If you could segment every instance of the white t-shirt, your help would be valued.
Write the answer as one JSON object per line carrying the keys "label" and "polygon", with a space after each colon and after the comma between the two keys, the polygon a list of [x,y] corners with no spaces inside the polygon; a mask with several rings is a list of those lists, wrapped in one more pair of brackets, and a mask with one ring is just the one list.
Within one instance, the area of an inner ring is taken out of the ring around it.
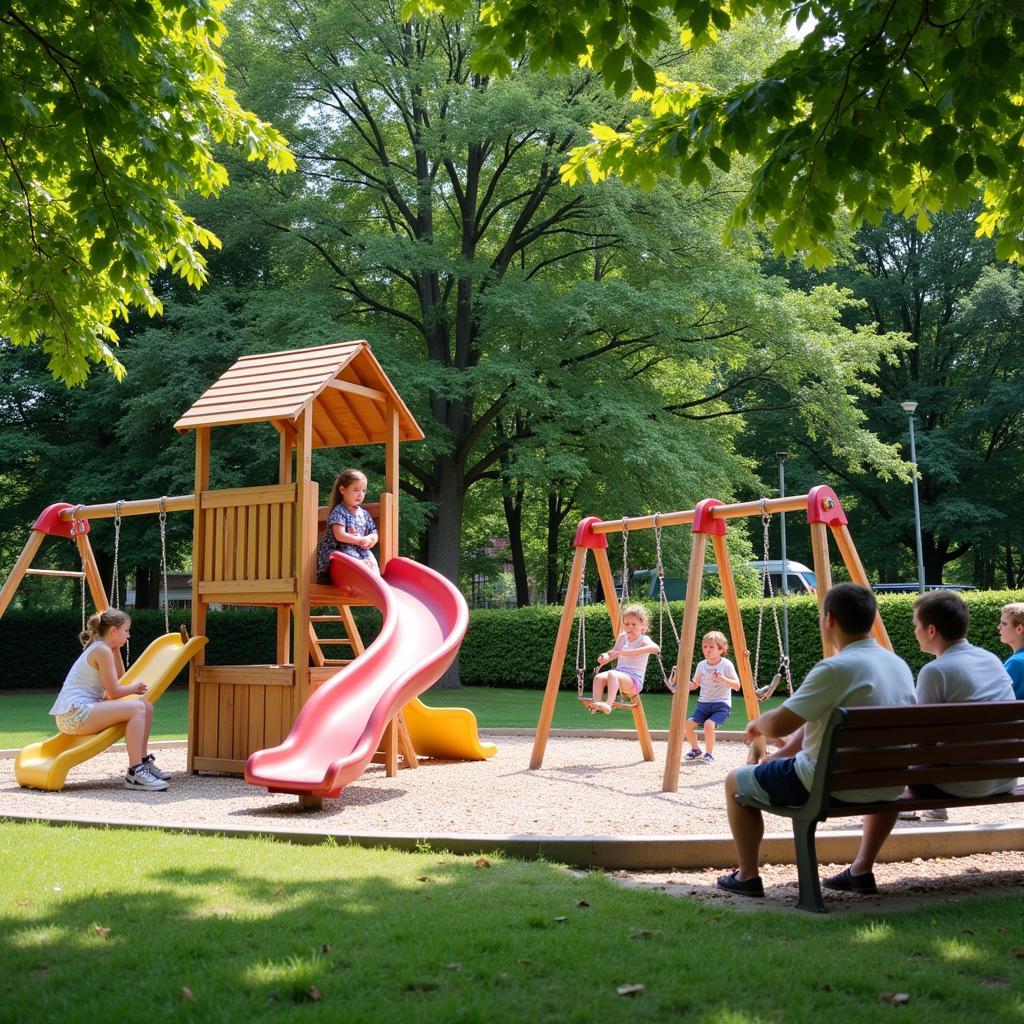
{"label": "white t-shirt", "polygon": [[70,669],[55,703],[48,714],[55,715],[65,713],[73,708],[87,707],[102,700],[105,692],[101,682],[99,671],[93,667],[88,660],[89,655],[98,647],[103,646],[102,641],[95,641],[85,649]]}
{"label": "white t-shirt", "polygon": [[698,701],[703,702],[719,702],[727,704],[731,707],[733,690],[723,682],[715,681],[713,677],[716,670],[721,677],[726,677],[738,681],[737,673],[733,664],[728,658],[722,657],[718,663],[711,667],[705,659],[698,663],[693,677],[699,680],[700,686]]}
{"label": "white t-shirt", "polygon": [[[920,670],[917,682],[917,702],[923,704],[987,701],[1011,701],[1015,699],[1011,680],[1002,663],[996,655],[970,644],[964,639],[954,644]],[[939,788],[955,796],[970,797],[983,797],[1013,790],[1018,781],[1014,779],[992,779],[942,783]]]}
{"label": "white t-shirt", "polygon": [[627,651],[652,644],[651,639],[645,634],[640,635],[634,642],[628,643],[626,639],[626,633],[621,633],[618,638],[616,646],[620,651],[615,667],[619,670],[635,673],[642,683],[644,679],[650,655],[628,655]]}
{"label": "white t-shirt", "polygon": [[[782,705],[807,722],[803,747],[795,756],[795,771],[804,785],[809,791],[826,726],[833,710],[838,707],[906,705],[916,703],[912,672],[904,661],[871,638],[851,642],[836,655],[818,662],[810,671],[795,694],[787,699]],[[903,791],[903,786],[861,790],[844,790],[833,795],[854,803],[897,799]]]}

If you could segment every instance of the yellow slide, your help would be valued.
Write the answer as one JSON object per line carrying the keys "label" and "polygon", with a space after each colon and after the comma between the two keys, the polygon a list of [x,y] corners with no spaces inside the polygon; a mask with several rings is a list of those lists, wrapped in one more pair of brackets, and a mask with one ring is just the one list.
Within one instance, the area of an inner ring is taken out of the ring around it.
{"label": "yellow slide", "polygon": [[[125,736],[125,722],[95,734],[83,735],[58,734],[50,739],[29,745],[22,749],[15,762],[15,776],[20,786],[55,791],[62,789],[71,768],[100,753]],[[154,702],[163,694],[180,671],[207,643],[207,637],[201,636],[185,641],[180,633],[169,633],[154,640],[121,679],[122,684],[144,681],[149,685],[143,699]]]}
{"label": "yellow slide", "polygon": [[402,708],[413,746],[419,756],[458,760],[484,760],[495,756],[497,749],[493,744],[481,744],[478,735],[476,718],[470,710],[463,708],[435,708],[424,705],[417,697]]}

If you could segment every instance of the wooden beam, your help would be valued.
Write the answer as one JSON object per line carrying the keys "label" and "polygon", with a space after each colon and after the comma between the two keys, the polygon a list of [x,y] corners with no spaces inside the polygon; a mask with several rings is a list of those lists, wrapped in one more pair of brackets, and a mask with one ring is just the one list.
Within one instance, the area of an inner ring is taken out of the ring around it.
{"label": "wooden beam", "polygon": [[334,380],[329,382],[327,386],[333,389],[368,399],[372,401],[383,403],[387,401],[389,396],[384,392],[347,381],[341,380]]}
{"label": "wooden beam", "polygon": [[[204,553],[206,541],[206,514],[199,508],[194,513],[192,558],[193,570],[191,630],[192,636],[206,635],[206,605],[200,591],[200,586],[204,581]],[[205,647],[190,661],[187,748],[187,772],[194,773],[198,770],[196,762],[197,754],[196,746],[199,733],[200,703],[197,672],[205,663]],[[210,427],[200,427],[195,430],[196,443],[194,480],[195,494],[200,495],[209,488],[211,433]],[[204,751],[198,752],[207,756],[211,751]]]}

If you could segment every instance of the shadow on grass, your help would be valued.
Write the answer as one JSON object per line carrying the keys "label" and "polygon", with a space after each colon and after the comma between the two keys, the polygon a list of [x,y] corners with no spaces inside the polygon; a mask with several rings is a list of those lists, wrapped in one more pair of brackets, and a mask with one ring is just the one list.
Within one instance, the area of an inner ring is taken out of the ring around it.
{"label": "shadow on grass", "polygon": [[[893,1008],[879,997],[904,992],[916,1020],[1017,1020],[1021,1005],[1023,896],[977,901],[884,919],[816,918],[766,913],[744,914],[615,886],[600,874],[575,875],[553,864],[457,857],[426,849],[411,855],[330,846],[302,847],[252,840],[0,824],[0,851],[8,864],[20,864],[0,897],[0,1021],[192,1020],[205,1021],[290,1020],[430,1021],[480,1024],[510,1021],[579,1022],[696,1020],[742,1022],[781,1020],[888,1020]],[[630,996],[617,989],[640,985]]]}

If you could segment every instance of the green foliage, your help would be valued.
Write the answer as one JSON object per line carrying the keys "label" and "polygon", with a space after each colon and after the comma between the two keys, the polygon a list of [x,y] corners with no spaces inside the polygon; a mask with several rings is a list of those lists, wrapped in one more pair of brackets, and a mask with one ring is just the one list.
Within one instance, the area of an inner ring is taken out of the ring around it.
{"label": "green foliage", "polygon": [[[1024,12],[1017,0],[990,0],[982,5],[944,0],[929,4],[842,0],[810,4],[804,0],[673,0],[669,2],[582,0],[556,5],[530,0],[493,0],[482,5],[476,68],[485,73],[506,74],[522,59],[563,72],[578,62],[593,68],[616,95],[625,95],[634,84],[651,111],[618,130],[595,124],[593,144],[575,150],[564,171],[569,179],[617,174],[642,184],[660,172],[708,186],[712,166],[725,167],[737,156],[755,160],[757,172],[735,211],[734,227],[749,219],[770,225],[778,253],[805,252],[807,265],[820,268],[833,258],[826,243],[834,237],[844,204],[857,223],[876,223],[887,209],[912,219],[926,231],[935,212],[960,207],[985,194],[978,230],[990,236],[998,232],[997,256],[1018,261],[1024,254],[1024,202],[1022,198],[1020,95],[1024,69]],[[724,89],[704,80],[686,81],[655,73],[651,65],[670,39],[695,49],[723,45],[744,19],[764,19],[811,28],[801,41],[760,73]],[[442,0],[407,0],[408,15],[449,6]]]}
{"label": "green foliage", "polygon": [[125,371],[112,349],[119,339],[111,324],[135,307],[155,315],[163,306],[150,280],[163,267],[198,288],[206,279],[206,261],[201,250],[220,245],[216,237],[183,211],[179,202],[192,190],[215,196],[227,183],[227,172],[214,156],[213,143],[227,144],[281,172],[295,167],[281,134],[242,108],[227,84],[220,49],[226,0],[158,0],[99,6],[76,0],[28,0],[0,8],[0,258],[0,333],[16,345],[41,346],[53,376],[71,385],[85,382],[92,363],[103,363],[120,379]]}
{"label": "green foliage", "polygon": [[[554,606],[540,606],[513,610],[484,610],[471,612],[471,623],[460,656],[461,679],[468,685],[537,688],[545,687],[562,609]],[[798,684],[821,656],[817,601],[812,597],[789,598],[789,630],[794,686]],[[1013,591],[965,593],[973,620],[968,639],[1005,660],[1010,651],[999,643],[995,630],[1001,606],[1022,597]],[[930,659],[919,650],[911,625],[914,595],[879,596],[879,609],[896,651],[916,671]],[[591,605],[586,608],[587,679],[595,669],[597,653],[610,647],[613,639],[605,605]],[[762,633],[760,683],[768,682],[778,664],[778,651],[770,607],[765,603]],[[697,633],[698,639],[710,630],[719,630],[730,636],[724,601],[712,598],[701,602]],[[756,644],[759,601],[745,598],[740,604],[752,670]],[[576,690],[575,664],[577,613],[561,679],[561,688]],[[663,659],[668,670],[675,663],[677,650],[667,615],[662,635]],[[656,692],[662,685],[653,658],[647,673],[647,686]],[[659,641],[658,605],[647,604],[651,619],[650,636]],[[670,604],[678,628],[682,620],[683,601]],[[698,643],[693,663],[701,656]]]}

